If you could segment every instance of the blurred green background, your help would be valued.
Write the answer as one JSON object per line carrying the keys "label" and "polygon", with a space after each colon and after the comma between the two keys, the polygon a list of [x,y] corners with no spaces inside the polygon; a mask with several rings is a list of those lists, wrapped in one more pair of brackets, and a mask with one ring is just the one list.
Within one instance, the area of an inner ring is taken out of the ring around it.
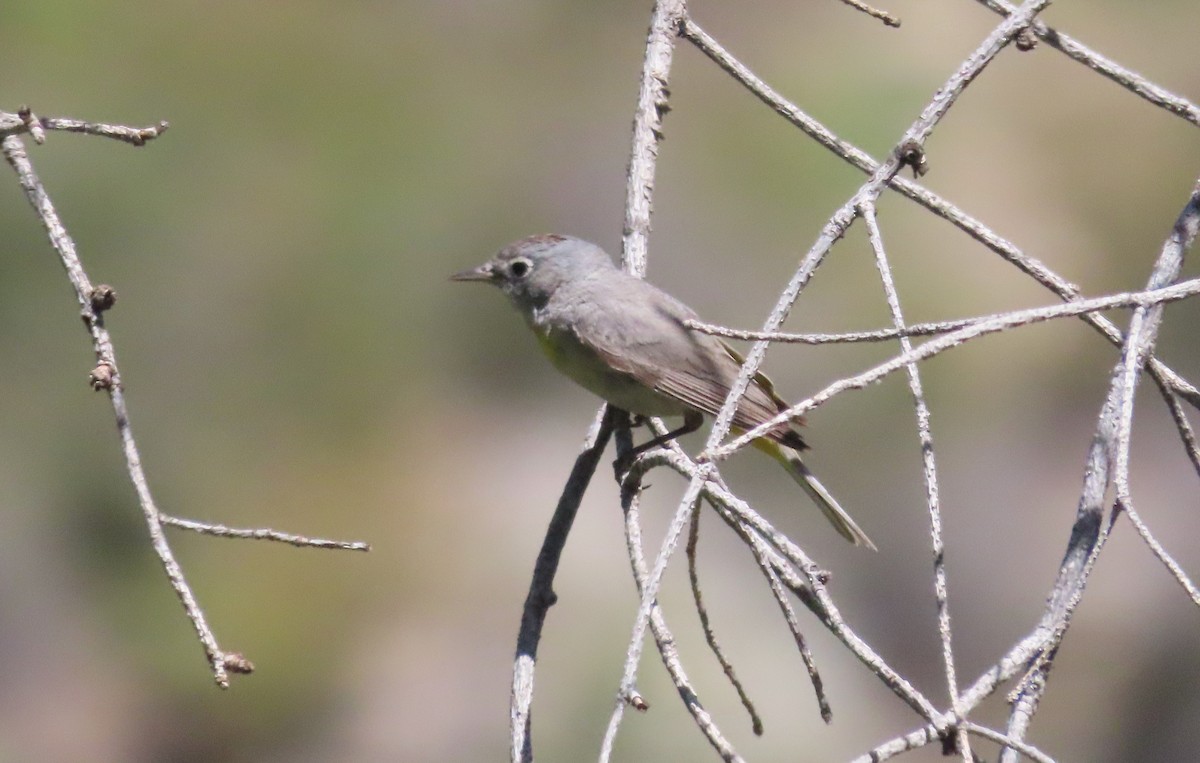
{"label": "blurred green background", "polygon": [[[109,318],[150,483],[163,509],[185,517],[373,542],[369,556],[171,534],[177,552],[223,646],[246,653],[260,669],[225,693],[213,688],[199,647],[153,556],[121,459],[108,403],[85,385],[93,356],[64,276],[14,178],[0,184],[6,250],[0,271],[0,761],[476,761],[504,759],[510,668],[519,614],[541,535],[597,403],[553,374],[499,294],[445,281],[516,237],[549,229],[619,246],[629,131],[651,2],[40,2],[9,4],[0,33],[4,109],[141,125],[169,119],[171,130],[145,148],[60,133],[30,152],[95,281],[114,284],[120,301]],[[970,89],[931,140],[927,183],[1093,294],[1139,288],[1200,167],[1200,133],[1043,46],[1028,55],[1008,50]],[[1033,625],[1066,543],[1087,447],[1115,352],[1082,324],[1060,322],[981,341],[923,366],[939,453],[960,680],[966,684]],[[822,223],[862,178],[788,126],[685,43],[677,51],[650,251],[650,276],[717,323],[757,327]],[[876,555],[845,547],[765,458],[735,458],[726,471],[733,484],[833,572],[833,590],[852,625],[933,700],[944,703],[918,451],[906,386],[901,377],[838,399],[810,416],[811,464],[881,546]],[[1197,612],[1124,524],[1107,550],[1063,650],[1031,739],[1065,761],[1185,760],[1200,740]],[[835,2],[696,3],[694,18],[776,87],[860,147],[880,157],[998,19],[968,0],[893,0],[904,27],[892,31]],[[768,734],[756,739],[702,642],[678,564],[663,599],[702,699],[749,760],[843,760],[914,726],[918,720],[807,617],[836,718],[823,726],[787,631],[748,555],[711,520],[702,540],[702,576],[717,631],[763,713]],[[635,606],[614,490],[606,478],[592,488],[567,548],[539,662],[534,731],[539,760],[593,759],[608,717]],[[910,320],[953,317],[1054,301],[969,238],[898,198],[882,201],[882,224]],[[1051,8],[1044,18],[1178,93],[1200,100],[1194,53],[1200,6],[1189,0],[1135,4],[1112,0]],[[1148,388],[1139,403],[1133,485],[1143,515],[1192,574],[1200,568],[1197,486],[1158,398]],[[793,331],[885,326],[886,311],[861,229],[839,244],[787,324]],[[639,685],[654,709],[628,717],[617,748],[619,760],[712,759],[649,651]],[[795,399],[895,352],[883,347],[773,349],[766,368]],[[1170,306],[1159,353],[1189,378],[1200,378],[1193,304]],[[646,500],[647,523],[659,532],[683,483],[663,472]],[[1006,706],[995,697],[978,718],[1000,725]]]}

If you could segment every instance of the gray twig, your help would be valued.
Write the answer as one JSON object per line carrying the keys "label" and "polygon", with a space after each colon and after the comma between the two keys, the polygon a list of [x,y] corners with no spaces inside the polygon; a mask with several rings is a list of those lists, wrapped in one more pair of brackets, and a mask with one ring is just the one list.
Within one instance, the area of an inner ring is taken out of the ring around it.
{"label": "gray twig", "polygon": [[760,737],[763,732],[763,723],[742,683],[736,674],[735,669],[717,640],[703,598],[698,575],[698,548],[700,517],[699,504],[691,517],[686,552],[688,563],[689,583],[706,642],[721,666],[726,677],[734,688],[751,721],[753,734]]}
{"label": "gray twig", "polygon": [[886,26],[897,28],[901,26],[900,19],[889,13],[873,7],[859,0],[840,0],[845,4],[850,6],[876,19],[882,21]]}
{"label": "gray twig", "polygon": [[[818,704],[818,708],[823,721],[827,724],[832,722],[832,709],[824,689],[824,684],[795,612],[786,595],[788,588],[784,582],[780,570],[785,568],[777,557],[773,557],[770,549],[762,539],[742,524],[734,522],[733,514],[726,512],[727,521],[731,522],[735,530],[750,547],[787,624],[807,672]],[[797,586],[793,590],[803,591],[807,597],[808,591],[806,586]]]}
{"label": "gray twig", "polygon": [[218,537],[275,541],[299,547],[319,548],[358,551],[371,551],[370,543],[357,541],[345,541],[317,538],[283,532],[267,528],[234,528],[218,523],[206,523],[172,516],[160,513],[159,520],[164,524],[199,533]]}
{"label": "gray twig", "polygon": [[[689,18],[684,23],[682,34],[706,55],[764,103],[827,149],[862,171],[873,175],[881,166],[865,152],[840,138],[774,90],[706,33]],[[1038,260],[1021,251],[1017,246],[953,204],[915,182],[895,174],[889,180],[890,187],[951,223],[1053,292],[1062,299],[1070,301],[1081,297],[1082,290]],[[1149,360],[1149,370],[1164,394],[1177,394],[1195,407],[1200,408],[1200,392],[1155,357]],[[1112,343],[1118,346],[1123,340],[1121,333],[1109,320],[1099,315],[1087,315],[1084,319]]]}
{"label": "gray twig", "polygon": [[[775,331],[787,315],[793,303],[835,241],[842,236],[851,223],[860,204],[873,202],[892,176],[899,170],[913,146],[919,146],[965,88],[1016,34],[1050,0],[1029,0],[1022,7],[1022,11],[1001,23],[968,58],[937,93],[918,119],[904,134],[892,156],[851,199],[833,215],[788,285],[768,319],[764,330]],[[633,687],[646,629],[664,572],[694,503],[699,499],[704,485],[715,473],[715,465],[707,460],[695,469],[673,516],[660,550],[642,593],[642,598],[628,645],[621,695],[628,696]],[[747,356],[740,373],[715,420],[706,445],[706,452],[712,452],[728,431],[736,408],[765,356],[768,342],[757,342]],[[619,702],[610,719],[610,730],[619,723],[622,707]]]}
{"label": "gray twig", "polygon": [[7,133],[0,144],[4,157],[17,174],[19,182],[43,225],[75,291],[84,323],[91,337],[97,362],[89,377],[93,388],[107,392],[112,406],[129,476],[136,492],[155,551],[201,642],[218,686],[228,689],[230,673],[252,673],[253,665],[242,654],[224,651],[219,645],[167,541],[163,525],[169,524],[204,533],[232,537],[258,537],[301,545],[361,550],[368,549],[366,544],[312,540],[271,530],[240,530],[165,516],[160,512],[151,494],[131,426],[122,380],[110,335],[104,323],[103,312],[112,306],[115,296],[110,286],[93,286],[78,255],[76,247],[34,169],[19,135],[26,131],[38,140],[41,129],[62,129],[117,138],[139,145],[161,133],[165,126],[141,129],[66,120],[40,120],[26,108],[18,114],[0,113],[0,134]]}
{"label": "gray twig", "polygon": [[39,144],[44,143],[46,130],[82,133],[115,139],[136,146],[141,146],[162,134],[169,126],[166,121],[161,121],[155,125],[141,128],[64,118],[38,117],[27,107],[21,107],[17,113],[0,112],[0,136],[15,135],[24,133],[28,134]]}
{"label": "gray twig", "polygon": [[[1022,28],[1047,4],[1050,0],[1027,0],[1020,12],[1009,17],[992,32],[938,91],[919,117],[904,133],[888,160],[878,166],[867,183],[830,218],[781,296],[762,329],[768,332],[776,331],[787,316],[795,300],[832,246],[850,226],[860,205],[874,202],[890,180],[901,168],[904,154],[913,146],[920,146],[964,89]],[[740,374],[716,419],[705,447],[710,454],[729,430],[734,413],[752,378],[758,371],[770,342],[758,341],[748,352]],[[755,436],[761,436],[766,431],[759,427]]]}
{"label": "gray twig", "polygon": [[[893,758],[903,754],[943,740],[937,730],[931,726],[926,726],[895,738],[877,746],[869,752],[853,759],[852,763],[875,763]],[[1014,740],[992,729],[964,720],[961,724],[962,731],[1002,744],[1007,744],[1038,763],[1055,763],[1052,758],[1034,746]]]}
{"label": "gray twig", "polygon": [[[925,719],[944,727],[944,720],[934,706],[914,687],[879,656],[845,621],[826,586],[826,574],[797,544],[776,529],[745,502],[735,496],[714,478],[703,483],[703,496],[731,526],[743,528],[761,538],[770,547],[763,550],[763,556],[780,579],[818,619],[841,642],[896,695]],[[641,456],[630,473],[638,477],[648,469],[665,465],[691,481],[702,466],[676,449],[652,451]]]}
{"label": "gray twig", "polygon": [[994,730],[966,720],[962,725],[963,731],[999,743],[1019,752],[1037,763],[1055,763],[1051,757],[1032,745],[1012,738]]}
{"label": "gray twig", "polygon": [[1144,306],[1176,301],[1192,296],[1200,285],[1200,279],[1190,279],[1162,289],[1119,293],[1068,303],[1068,310],[1061,303],[1041,308],[1030,308],[969,318],[909,325],[901,329],[897,328],[826,334],[802,334],[735,329],[693,320],[685,322],[688,327],[704,333],[746,341],[766,340],[783,343],[821,344],[889,341],[904,337],[941,335],[999,320],[1006,321],[1015,320],[1013,327],[1064,317],[1078,317],[1112,309]]}
{"label": "gray twig", "polygon": [[[1066,34],[1058,31],[1036,20],[1030,27],[1036,36],[1074,60],[1106,77],[1151,103],[1200,127],[1200,107],[1131,71],[1093,50]],[[1015,10],[1014,6],[1004,0],[976,0],[1000,15],[1010,14]]]}
{"label": "gray twig", "polygon": [[669,77],[677,33],[686,13],[685,0],[657,0],[654,7],[646,44],[634,122],[627,178],[622,257],[626,270],[639,277],[645,274],[648,237],[651,229],[651,216],[658,147],[663,135],[663,120],[669,109]]}
{"label": "gray twig", "polygon": [[[1109,491],[1116,489],[1118,505],[1131,505],[1128,486],[1128,450],[1135,392],[1140,373],[1152,351],[1162,313],[1161,306],[1137,307],[1131,321],[1121,358],[1113,371],[1109,391],[1101,411],[1084,470],[1084,483],[1069,543],[1038,628],[1046,636],[1037,654],[1041,660],[1022,683],[1009,718],[1007,736],[1021,742],[1044,690],[1052,658],[1063,638],[1115,516],[1104,517]],[[1185,250],[1190,246],[1200,228],[1200,183],[1199,179],[1162,249],[1149,278],[1148,289],[1162,288],[1179,277]],[[1002,763],[1015,761],[1016,751],[1007,747],[1001,754]]]}
{"label": "gray twig", "polygon": [[559,561],[575,517],[594,472],[613,431],[616,412],[605,406],[600,409],[561,494],[537,558],[524,606],[518,635],[510,702],[510,752],[513,763],[530,763],[533,759],[531,714],[537,653],[545,619],[549,609],[556,601],[553,584]]}
{"label": "gray twig", "polygon": [[[930,520],[930,532],[934,574],[934,587],[944,671],[953,712],[956,718],[964,717],[960,704],[954,656],[945,564],[945,548],[942,531],[940,498],[935,455],[930,423],[930,413],[925,397],[917,364],[913,363],[905,366],[916,415],[918,441],[923,463],[923,473]],[[859,210],[864,220],[894,326],[897,331],[904,331],[905,325],[902,310],[878,223],[875,204],[863,204]],[[972,758],[970,743],[966,734],[956,734],[955,742],[964,763],[970,763]],[[903,352],[910,352],[913,346],[909,337],[901,335],[899,342]]]}
{"label": "gray twig", "polygon": [[[742,759],[736,752],[701,703],[685,671],[673,637],[667,625],[660,606],[655,600],[650,607],[649,626],[662,660],[687,710],[708,741],[726,763],[741,763]],[[641,535],[639,499],[642,488],[641,479],[645,473],[646,461],[630,469],[625,476],[622,486],[622,506],[625,518],[625,532],[630,561],[639,594],[644,591],[648,576]],[[600,759],[603,763],[609,762],[626,703],[640,710],[648,710],[648,705],[632,683],[623,684],[601,746]],[[617,446],[618,458],[626,458],[633,451],[628,425],[617,429]]]}
{"label": "gray twig", "polygon": [[720,460],[745,447],[772,427],[782,422],[791,420],[824,403],[837,394],[853,389],[862,389],[899,370],[909,363],[920,361],[962,344],[977,337],[1028,324],[1064,317],[1075,317],[1118,305],[1155,304],[1179,300],[1200,292],[1200,279],[1189,279],[1173,286],[1140,292],[1070,302],[1044,307],[999,314],[975,321],[963,328],[938,337],[856,376],[848,377],[833,383],[814,395],[790,407],[773,418],[720,446],[710,450],[706,457],[712,460]]}
{"label": "gray twig", "polygon": [[[1164,303],[1200,293],[1200,279],[1170,285],[1175,278],[1157,277],[1145,291],[1084,300],[1081,289],[947,201],[897,173],[905,163],[924,171],[923,143],[965,87],[1019,33],[1027,45],[1030,31],[1160,106],[1199,124],[1194,106],[1114,64],[1033,19],[1049,0],[1029,0],[1017,10],[1003,0],[979,0],[1007,17],[937,92],[885,161],[877,162],[803,113],[722,48],[688,16],[683,0],[658,0],[648,34],[629,167],[623,253],[625,268],[638,276],[644,272],[657,153],[664,115],[669,107],[667,86],[676,35],[682,35],[765,103],[871,178],[830,218],[784,290],[761,331],[743,332],[694,322],[696,330],[755,342],[697,460],[690,459],[675,445],[640,456],[625,477],[623,494],[630,559],[641,600],[632,628],[621,685],[600,756],[608,761],[626,703],[646,707],[635,685],[642,646],[648,628],[688,710],[723,759],[737,759],[688,684],[656,599],[663,574],[689,520],[689,567],[704,631],[727,674],[733,672],[715,644],[696,578],[695,549],[699,500],[707,500],[751,549],[782,609],[807,664],[812,665],[793,612],[782,591],[786,587],[873,672],[929,724],[875,749],[869,759],[882,760],[934,741],[954,740],[963,760],[972,760],[967,734],[1005,745],[1004,760],[1019,753],[1042,763],[1051,758],[1022,740],[1083,587],[1056,592],[1047,608],[1066,615],[1020,640],[966,690],[959,692],[953,656],[937,479],[927,407],[916,364],[977,337],[1031,323],[1063,317],[1080,317],[1122,349],[1123,405],[1130,406],[1139,368],[1146,367],[1161,391],[1195,467],[1200,474],[1200,449],[1181,402],[1200,408],[1200,390],[1152,356],[1153,328],[1135,320],[1126,336],[1099,311],[1132,306],[1143,316],[1157,316]],[[825,586],[824,573],[801,550],[726,489],[716,463],[776,426],[847,390],[863,387],[903,368],[909,373],[924,461],[934,561],[936,602],[951,709],[939,711],[844,624]],[[963,230],[1067,303],[960,320],[905,326],[876,218],[875,200],[890,187]],[[772,340],[818,343],[900,339],[901,353],[883,364],[833,384],[762,425],[722,443],[735,410]],[[793,335],[777,333],[792,305],[832,247],[860,215],[864,218],[892,315],[893,328],[846,334]],[[665,465],[689,480],[653,564],[648,567],[643,556],[637,496],[643,474]],[[1118,502],[1155,553],[1198,604],[1197,589],[1147,529],[1131,505],[1127,481],[1128,425],[1133,409],[1121,407],[1125,430],[1110,416],[1116,451],[1109,452],[1107,484],[1117,483]],[[970,722],[967,715],[999,686],[1024,671],[1006,735]],[[1086,554],[1064,561],[1078,581],[1086,581],[1118,513],[1111,511],[1105,521],[1078,521],[1069,548],[1087,548]],[[915,348],[909,339],[915,335],[936,337]],[[650,422],[655,432],[666,431],[658,421]],[[827,711],[817,678],[818,700]]]}

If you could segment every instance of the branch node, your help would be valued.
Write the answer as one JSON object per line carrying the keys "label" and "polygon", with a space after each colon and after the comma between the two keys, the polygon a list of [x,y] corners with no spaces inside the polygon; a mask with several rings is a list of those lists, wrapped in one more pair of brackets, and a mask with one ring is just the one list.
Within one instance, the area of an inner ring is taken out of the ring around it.
{"label": "branch node", "polygon": [[107,390],[113,389],[116,384],[116,372],[114,367],[106,362],[101,362],[89,373],[89,384],[94,391]]}
{"label": "branch node", "polygon": [[926,153],[920,142],[916,140],[908,140],[898,146],[896,150],[896,155],[902,166],[907,164],[912,170],[914,177],[920,177],[926,174],[929,169]]}
{"label": "branch node", "polygon": [[40,145],[45,142],[45,132],[39,118],[34,115],[31,108],[27,105],[21,105],[18,110],[18,115],[36,144]]}
{"label": "branch node", "polygon": [[959,741],[960,737],[956,729],[952,727],[942,732],[939,732],[942,750],[942,755],[946,757],[959,756],[961,753]]}
{"label": "branch node", "polygon": [[255,668],[253,663],[240,653],[226,653],[221,657],[221,662],[223,666],[228,672],[246,675],[253,673]]}
{"label": "branch node", "polygon": [[148,141],[159,136],[168,129],[169,123],[165,120],[160,120],[156,126],[137,129],[130,136],[130,141],[133,146],[143,146]]}
{"label": "branch node", "polygon": [[873,7],[859,0],[841,0],[846,4],[876,19],[882,21],[886,26],[897,28],[901,26],[901,20],[887,12]]}
{"label": "branch node", "polygon": [[97,313],[101,313],[110,309],[114,306],[116,299],[116,292],[110,285],[102,284],[93,288],[89,296],[89,300],[92,307]]}
{"label": "branch node", "polygon": [[1014,38],[1014,45],[1019,51],[1026,52],[1033,50],[1037,45],[1039,41],[1037,35],[1032,27],[1024,27]]}
{"label": "branch node", "polygon": [[646,712],[650,708],[649,704],[639,692],[634,689],[630,689],[626,694],[624,698],[627,703],[635,709],[641,712]]}

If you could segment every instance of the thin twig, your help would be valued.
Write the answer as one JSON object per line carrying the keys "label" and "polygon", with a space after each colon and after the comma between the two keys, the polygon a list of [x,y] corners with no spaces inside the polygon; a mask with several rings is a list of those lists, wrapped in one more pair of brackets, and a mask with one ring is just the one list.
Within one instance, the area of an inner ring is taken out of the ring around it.
{"label": "thin twig", "polygon": [[[1007,19],[994,30],[935,95],[932,101],[902,137],[890,159],[879,167],[866,184],[832,216],[784,291],[764,326],[764,331],[774,331],[782,324],[795,300],[835,241],[842,236],[851,223],[860,204],[872,202],[901,167],[912,147],[920,145],[965,88],[1048,0],[1028,0],[1021,13]],[[644,591],[629,643],[622,689],[632,687],[651,605],[656,597],[663,572],[676,545],[683,523],[706,482],[715,471],[711,462],[705,462],[695,469],[675,513]],[[710,454],[728,431],[735,411],[764,358],[768,342],[757,342],[749,353],[714,423],[704,450]],[[615,710],[612,722],[620,722]]]}
{"label": "thin twig", "polygon": [[101,314],[92,306],[93,287],[77,254],[74,242],[65,229],[49,197],[32,167],[20,138],[14,134],[3,138],[2,147],[5,158],[17,173],[21,184],[45,228],[75,290],[97,359],[97,372],[93,372],[93,385],[106,390],[113,408],[129,475],[138,497],[153,545],[172,587],[181,601],[203,647],[218,686],[228,689],[229,681],[225,653],[220,647],[201,610],[165,537],[159,511],[150,492],[130,423],[120,375],[112,343]]}
{"label": "thin twig", "polygon": [[655,180],[658,146],[663,137],[663,120],[670,107],[668,85],[676,39],[686,12],[686,0],[656,0],[647,37],[636,108],[627,176],[622,255],[622,262],[627,271],[640,277],[645,275],[648,237],[651,229],[652,200]]}
{"label": "thin twig", "polygon": [[689,581],[694,603],[699,617],[706,642],[721,666],[726,677],[734,688],[751,721],[753,733],[757,736],[763,735],[763,723],[742,683],[737,677],[735,669],[718,642],[703,600],[698,574],[698,548],[700,517],[700,506],[692,515],[686,550],[688,566]]}
{"label": "thin twig", "polygon": [[[841,614],[826,586],[826,573],[794,542],[776,529],[746,503],[727,490],[715,478],[704,482],[703,495],[728,523],[742,526],[755,533],[770,545],[766,556],[783,582],[854,655],[894,693],[922,717],[931,722],[943,721],[937,710],[916,688],[893,669],[850,627]],[[650,468],[665,466],[692,480],[702,467],[677,449],[648,452],[639,457],[632,468],[626,482],[637,481]]]}
{"label": "thin twig", "polygon": [[[768,332],[776,331],[786,318],[795,300],[832,246],[845,232],[853,221],[860,205],[874,202],[892,177],[896,175],[911,147],[921,145],[965,88],[1049,0],[1027,0],[1020,13],[1009,17],[986,38],[937,92],[918,118],[904,133],[887,161],[879,165],[870,178],[828,221],[781,296],[762,329]],[[769,343],[759,340],[748,353],[740,373],[715,421],[704,451],[710,454],[729,430],[735,411],[751,380],[759,370]],[[765,431],[758,431],[756,436],[761,436]]]}
{"label": "thin twig", "polygon": [[531,714],[537,654],[544,622],[549,609],[556,601],[553,584],[559,561],[581,502],[613,430],[615,412],[606,406],[600,409],[561,494],[538,555],[523,609],[517,644],[510,701],[510,756],[513,763],[529,763],[533,760]]}
{"label": "thin twig", "polygon": [[[1151,103],[1200,127],[1200,108],[1188,100],[1165,89],[1096,52],[1068,35],[1052,28],[1040,21],[1035,21],[1031,26],[1032,31],[1040,38],[1069,57],[1106,77]],[[998,14],[1004,15],[1014,12],[1014,6],[1004,0],[976,0]]]}
{"label": "thin twig", "polygon": [[1127,516],[1137,532],[1152,552],[1163,564],[1175,580],[1179,583],[1194,605],[1200,606],[1200,591],[1181,566],[1165,549],[1138,514],[1133,508],[1132,499],[1128,499],[1120,501],[1120,510]]}
{"label": "thin twig", "polygon": [[792,420],[843,392],[853,389],[862,389],[899,370],[909,363],[920,361],[963,344],[971,339],[1015,327],[1058,318],[1073,317],[1118,305],[1153,304],[1180,300],[1200,292],[1200,279],[1191,279],[1165,288],[1071,302],[1002,314],[975,321],[963,328],[928,341],[908,352],[899,355],[858,375],[838,380],[811,397],[793,405],[773,418],[705,454],[708,459],[720,460],[743,448],[781,422]]}
{"label": "thin twig", "polygon": [[875,8],[859,0],[840,0],[845,4],[870,16],[881,21],[887,26],[897,28],[901,26],[900,19],[887,12]]}
{"label": "thin twig", "polygon": [[1037,763],[1056,763],[1051,757],[1032,745],[1014,739],[994,730],[966,720],[962,725],[962,729],[968,733],[1005,745],[1019,752]]}
{"label": "thin twig", "polygon": [[1159,391],[1162,396],[1178,432],[1186,452],[1198,476],[1200,476],[1200,445],[1179,398],[1163,387],[1159,386]]}
{"label": "thin twig", "polygon": [[[1200,592],[1179,565],[1152,534],[1135,509],[1129,482],[1129,464],[1135,396],[1133,392],[1147,357],[1152,354],[1156,333],[1163,319],[1164,305],[1136,307],[1130,322],[1128,344],[1136,348],[1136,354],[1124,359],[1122,387],[1127,391],[1122,400],[1117,432],[1116,467],[1114,478],[1117,501],[1149,548],[1180,584],[1195,605],[1200,606]],[[1198,180],[1187,205],[1178,218],[1172,231],[1165,244],[1150,281],[1149,287],[1168,285],[1178,277],[1186,251],[1194,240],[1200,227],[1200,180]]]}
{"label": "thin twig", "polygon": [[909,325],[901,329],[894,328],[857,332],[818,334],[757,331],[731,328],[694,320],[684,321],[688,327],[701,332],[723,337],[748,341],[768,340],[773,342],[811,344],[850,343],[888,341],[906,337],[943,335],[969,327],[1026,315],[1029,319],[1015,325],[1024,325],[1062,317],[1077,317],[1113,309],[1139,307],[1181,300],[1194,294],[1193,285],[1200,283],[1200,279],[1190,279],[1163,289],[1116,293],[1070,303],[1080,308],[1061,312],[1063,307],[1060,303],[1038,308],[1028,308],[968,318]]}
{"label": "thin twig", "polygon": [[[905,366],[916,415],[918,441],[923,463],[923,474],[930,521],[930,532],[934,574],[934,589],[945,678],[955,717],[964,717],[959,701],[959,692],[953,650],[952,630],[949,609],[942,520],[935,454],[930,423],[930,413],[925,397],[917,364],[913,363]],[[905,321],[878,223],[875,204],[864,204],[860,209],[867,231],[895,329],[902,332],[905,327]],[[958,734],[954,740],[964,763],[970,763],[972,758],[969,739],[963,734]],[[903,353],[912,351],[912,342],[908,336],[900,336],[899,341]]]}
{"label": "thin twig", "polygon": [[114,139],[136,146],[143,146],[149,141],[160,136],[169,126],[166,121],[161,121],[155,125],[141,128],[65,118],[45,117],[38,117],[27,107],[23,107],[16,113],[0,111],[0,136],[28,134],[39,144],[44,142],[46,130],[81,133]]}
{"label": "thin twig", "polygon": [[371,551],[370,543],[358,541],[344,541],[316,538],[282,532],[267,528],[234,528],[221,524],[205,523],[160,513],[160,521],[164,524],[199,533],[219,537],[274,541],[300,547],[305,547],[359,551]]}
{"label": "thin twig", "polygon": [[[684,669],[674,638],[667,625],[660,606],[654,601],[649,616],[650,629],[663,662],[685,707],[705,737],[726,763],[742,763],[742,759],[704,708]],[[640,481],[645,470],[637,469],[626,475],[622,488],[622,507],[625,518],[625,533],[630,562],[639,594],[643,592],[648,576],[645,558],[642,549],[639,499],[642,487]],[[610,760],[625,704],[629,704],[640,710],[646,710],[649,706],[633,686],[623,686],[617,701],[620,710],[611,717],[603,740],[599,759],[604,763]],[[616,435],[618,459],[627,458],[633,449],[628,425],[618,427]]]}
{"label": "thin twig", "polygon": [[890,341],[903,337],[927,336],[948,333],[972,324],[980,319],[972,318],[937,322],[912,324],[901,329],[892,328],[853,332],[825,333],[804,333],[770,332],[736,329],[692,319],[684,321],[687,327],[712,335],[747,341],[766,340],[777,342],[813,345],[862,343]]}
{"label": "thin twig", "polygon": [[822,720],[827,724],[832,722],[832,709],[824,689],[824,684],[794,609],[786,597],[787,589],[781,577],[778,561],[773,558],[767,545],[757,534],[740,524],[734,524],[735,530],[750,547],[761,570],[767,579],[769,588],[779,607],[803,662],[815,695]]}
{"label": "thin twig", "polygon": [[[865,152],[840,138],[769,86],[690,19],[684,22],[682,35],[760,100],[827,149],[861,171],[874,175],[880,165]],[[890,187],[951,223],[1062,298],[1069,301],[1081,298],[1082,290],[1038,260],[1022,252],[1017,246],[953,204],[915,182],[896,174],[889,179]],[[1156,358],[1149,361],[1149,370],[1164,393],[1177,394],[1200,409],[1200,391]],[[1123,340],[1121,332],[1103,316],[1087,315],[1084,319],[1112,343],[1119,346]]]}
{"label": "thin twig", "polygon": [[[694,481],[685,492],[685,502],[680,510],[676,512],[666,532],[654,565],[639,588],[641,600],[634,622],[633,632],[628,643],[624,668],[616,702],[605,736],[605,750],[611,751],[611,741],[615,736],[622,718],[624,705],[635,702],[639,696],[636,687],[636,676],[647,628],[650,624],[652,614],[657,608],[657,596],[651,594],[659,590],[667,563],[676,549],[693,506],[700,498],[700,487],[702,483]],[[706,465],[698,468],[697,472],[707,472],[712,466]],[[601,762],[606,763],[609,756],[602,754]],[[658,646],[662,653],[662,644]]]}
{"label": "thin twig", "polygon": [[[662,138],[663,119],[669,108],[668,83],[676,39],[686,12],[685,0],[656,0],[648,32],[635,114],[627,182],[622,258],[625,269],[636,276],[644,275],[656,168],[658,145]],[[645,636],[667,560],[675,548],[689,513],[699,494],[698,486],[689,500],[676,511],[654,566],[643,585],[639,585],[641,601],[633,626],[618,695],[606,729],[600,760],[606,760],[623,717],[625,703],[636,697],[635,678]]]}
{"label": "thin twig", "polygon": [[[1065,636],[1072,614],[1082,596],[1090,573],[1107,533],[1100,533],[1100,527],[1111,526],[1111,516],[1105,523],[1103,513],[1109,491],[1115,488],[1119,502],[1128,502],[1128,449],[1134,397],[1141,370],[1152,351],[1162,314],[1161,306],[1137,308],[1131,321],[1121,359],[1113,370],[1109,391],[1101,411],[1084,471],[1084,483],[1070,540],[1040,623],[1049,636],[1040,651],[1043,656],[1054,653]],[[1200,183],[1199,179],[1155,262],[1148,284],[1149,289],[1165,286],[1178,278],[1186,251],[1200,229]],[[1038,702],[1044,691],[1051,659],[1047,656],[1044,661],[1022,686],[1009,717],[1007,736],[1022,742]],[[1014,748],[1006,748],[1000,755],[1001,763],[1013,763],[1016,755]]]}
{"label": "thin twig", "polygon": [[927,726],[878,745],[868,752],[853,759],[850,763],[880,763],[913,750],[919,749],[940,740],[939,732],[931,726]]}
{"label": "thin twig", "polygon": [[171,524],[204,533],[229,537],[257,537],[316,547],[367,550],[367,544],[307,539],[270,530],[240,530],[166,516],[158,508],[150,491],[130,422],[123,384],[112,341],[104,322],[103,312],[113,305],[114,293],[110,287],[94,287],[82,265],[75,246],[29,159],[19,134],[25,131],[40,141],[43,129],[60,129],[106,136],[139,145],[161,133],[166,123],[156,128],[134,128],[68,120],[40,120],[27,108],[15,115],[0,112],[0,132],[7,132],[0,145],[5,158],[17,174],[20,184],[45,229],[75,291],[84,323],[91,337],[97,363],[90,376],[92,388],[107,391],[112,406],[129,476],[138,498],[152,543],[170,583],[190,620],[207,657],[216,683],[222,688],[229,687],[229,673],[248,673],[253,671],[253,664],[239,653],[221,649],[166,539],[163,524]]}
{"label": "thin twig", "polygon": [[169,123],[163,120],[153,126],[138,128],[77,120],[73,119],[51,117],[38,120],[44,129],[88,134],[115,139],[136,146],[143,146],[148,141],[158,137],[169,128]]}

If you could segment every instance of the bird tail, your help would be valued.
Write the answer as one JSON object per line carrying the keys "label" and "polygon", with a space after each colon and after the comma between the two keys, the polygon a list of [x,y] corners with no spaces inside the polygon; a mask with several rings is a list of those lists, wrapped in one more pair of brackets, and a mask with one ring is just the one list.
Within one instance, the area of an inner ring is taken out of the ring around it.
{"label": "bird tail", "polygon": [[754,441],[755,446],[766,452],[778,461],[809,496],[837,531],[850,542],[857,546],[864,546],[872,550],[877,550],[875,545],[803,462],[797,450],[763,438]]}

